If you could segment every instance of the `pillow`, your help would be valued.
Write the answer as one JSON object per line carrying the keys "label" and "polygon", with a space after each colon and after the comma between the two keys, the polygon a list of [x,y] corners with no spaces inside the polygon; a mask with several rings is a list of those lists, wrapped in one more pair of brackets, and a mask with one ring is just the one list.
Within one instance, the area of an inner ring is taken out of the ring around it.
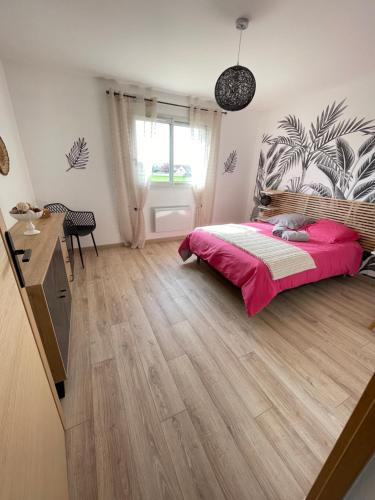
{"label": "pillow", "polygon": [[276,225],[284,226],[288,228],[293,230],[297,230],[303,226],[314,222],[315,220],[302,214],[295,213],[287,214],[282,214],[276,215],[266,220],[268,223]]}
{"label": "pillow", "polygon": [[310,239],[326,243],[335,243],[353,241],[357,240],[361,237],[357,232],[341,223],[328,219],[319,219],[316,223],[311,225],[306,228],[307,232],[309,233]]}
{"label": "pillow", "polygon": [[284,231],[282,234],[282,239],[284,240],[300,242],[305,242],[309,240],[309,234],[305,231],[299,231],[287,230],[289,231]]}

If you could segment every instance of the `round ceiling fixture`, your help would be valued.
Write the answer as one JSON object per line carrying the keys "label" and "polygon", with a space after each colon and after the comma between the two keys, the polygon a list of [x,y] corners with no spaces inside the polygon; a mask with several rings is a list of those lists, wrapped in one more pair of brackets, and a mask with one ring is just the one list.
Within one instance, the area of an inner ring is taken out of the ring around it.
{"label": "round ceiling fixture", "polygon": [[229,111],[237,111],[245,108],[252,100],[254,96],[256,88],[256,82],[253,73],[246,67],[239,65],[239,59],[241,44],[242,32],[247,29],[249,21],[247,18],[238,18],[236,22],[236,27],[240,32],[240,38],[239,43],[237,64],[226,69],[219,77],[215,86],[215,98],[218,105],[223,109]]}

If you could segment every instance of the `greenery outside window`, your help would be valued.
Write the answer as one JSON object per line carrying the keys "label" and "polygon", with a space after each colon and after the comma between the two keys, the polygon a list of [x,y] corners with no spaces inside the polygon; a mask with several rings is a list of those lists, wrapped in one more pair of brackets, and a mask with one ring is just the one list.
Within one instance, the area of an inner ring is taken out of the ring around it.
{"label": "greenery outside window", "polygon": [[[192,169],[190,164],[191,150],[191,130],[188,124],[171,120],[163,120],[161,119],[154,123],[152,133],[155,140],[155,146],[153,150],[151,159],[152,167],[150,182],[159,184],[180,184],[192,182]],[[142,155],[147,153],[141,139],[144,137],[144,127],[151,127],[150,123],[143,120],[137,120],[136,123],[138,157],[141,161]]]}

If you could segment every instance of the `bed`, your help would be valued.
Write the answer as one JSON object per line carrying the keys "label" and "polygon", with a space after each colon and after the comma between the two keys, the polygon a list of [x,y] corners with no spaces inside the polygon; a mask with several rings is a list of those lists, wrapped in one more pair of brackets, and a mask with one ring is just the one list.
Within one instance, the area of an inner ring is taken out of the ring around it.
{"label": "bed", "polygon": [[[267,266],[260,259],[238,247],[207,232],[198,229],[190,233],[180,245],[179,252],[183,259],[193,254],[206,262],[236,286],[241,289],[247,313],[252,316],[263,309],[277,294],[285,290],[339,275],[353,275],[357,273],[360,267],[364,249],[369,249],[375,241],[372,235],[372,222],[375,222],[375,205],[366,203],[362,204],[345,200],[331,200],[330,210],[327,209],[327,200],[313,196],[302,195],[304,206],[297,206],[296,197],[297,193],[287,193],[289,199],[292,194],[293,203],[279,201],[285,193],[277,193],[277,200],[273,194],[272,205],[276,207],[273,213],[281,213],[295,211],[318,218],[319,216],[330,217],[340,222],[344,222],[358,231],[362,237],[360,243],[356,241],[351,241],[339,243],[324,243],[315,241],[311,239],[307,242],[287,242],[309,253],[315,262],[316,268],[308,270],[279,279],[273,279]],[[261,233],[272,238],[278,238],[271,235],[273,226],[264,222],[251,222],[243,225],[252,227]],[[362,211],[368,204],[372,207],[362,217]],[[338,209],[337,202],[344,202],[344,208]],[[321,208],[317,208],[315,198],[318,198]],[[313,199],[312,206],[308,207],[309,199]],[[352,202],[356,204],[353,212]],[[358,205],[363,205],[359,211]],[[354,212],[355,218],[351,220]]]}

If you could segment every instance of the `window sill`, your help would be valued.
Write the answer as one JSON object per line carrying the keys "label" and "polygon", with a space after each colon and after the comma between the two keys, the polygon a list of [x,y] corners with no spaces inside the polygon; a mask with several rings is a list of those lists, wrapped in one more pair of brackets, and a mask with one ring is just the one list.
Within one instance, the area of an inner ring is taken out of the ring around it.
{"label": "window sill", "polygon": [[183,188],[192,187],[192,184],[188,182],[171,183],[169,182],[151,182],[150,184],[150,188],[152,188],[152,189],[156,187],[157,189],[162,188]]}

